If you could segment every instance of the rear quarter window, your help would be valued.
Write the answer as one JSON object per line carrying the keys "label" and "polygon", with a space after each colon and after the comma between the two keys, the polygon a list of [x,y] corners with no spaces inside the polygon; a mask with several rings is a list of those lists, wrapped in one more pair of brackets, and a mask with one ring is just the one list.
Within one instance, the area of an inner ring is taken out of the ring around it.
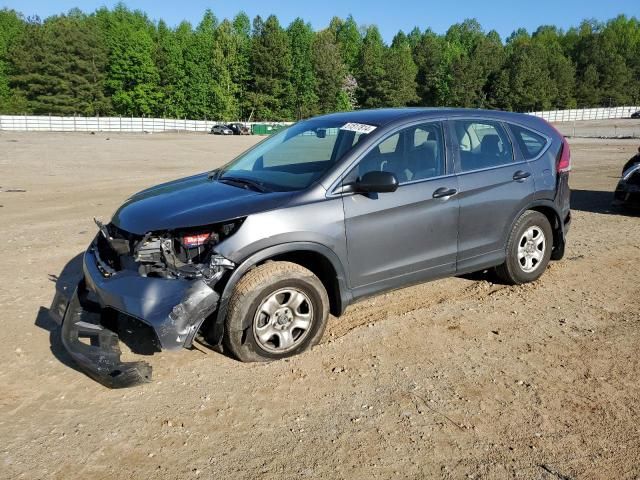
{"label": "rear quarter window", "polygon": [[515,125],[509,125],[510,129],[511,129],[523,155],[526,160],[532,159],[538,156],[543,151],[547,144],[547,139],[544,137],[526,128]]}

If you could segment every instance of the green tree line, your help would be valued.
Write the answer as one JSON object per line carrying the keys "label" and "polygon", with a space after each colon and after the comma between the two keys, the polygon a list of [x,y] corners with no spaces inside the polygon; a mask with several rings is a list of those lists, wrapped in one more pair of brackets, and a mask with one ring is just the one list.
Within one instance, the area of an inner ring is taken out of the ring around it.
{"label": "green tree line", "polygon": [[640,100],[640,21],[622,15],[605,22],[587,20],[565,32],[554,26],[540,26],[533,34],[519,28],[503,42],[496,31],[485,31],[475,19],[452,25],[444,35],[417,27],[407,34],[401,31],[386,45],[376,25],[359,26],[353,17],[333,18],[325,30],[316,31],[300,17],[284,27],[275,16],[250,18],[245,13],[221,21],[208,9],[195,27],[186,21],[174,27],[120,4],[112,9],[102,8],[88,15],[77,9],[45,19],[25,18],[14,10],[0,9],[0,113],[78,115],[121,115],[283,121],[304,118],[320,113],[361,108],[412,106],[440,106],[493,108],[524,111],[631,104]]}

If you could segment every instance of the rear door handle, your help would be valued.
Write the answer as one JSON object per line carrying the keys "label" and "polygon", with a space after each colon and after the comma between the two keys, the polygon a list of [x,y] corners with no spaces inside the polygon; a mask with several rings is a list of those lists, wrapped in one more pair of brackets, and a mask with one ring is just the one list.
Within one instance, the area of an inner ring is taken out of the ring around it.
{"label": "rear door handle", "polygon": [[518,181],[523,181],[532,175],[531,174],[531,173],[526,171],[520,170],[519,170],[515,172],[513,176],[513,180]]}
{"label": "rear door handle", "polygon": [[458,193],[457,189],[451,188],[441,187],[434,191],[433,195],[432,195],[434,199],[449,197],[450,197]]}

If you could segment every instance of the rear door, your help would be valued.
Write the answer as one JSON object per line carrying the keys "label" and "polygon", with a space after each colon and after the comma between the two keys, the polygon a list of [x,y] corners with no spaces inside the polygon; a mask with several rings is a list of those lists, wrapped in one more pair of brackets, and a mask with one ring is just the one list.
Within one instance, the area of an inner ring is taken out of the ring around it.
{"label": "rear door", "polygon": [[439,121],[406,127],[388,136],[366,154],[346,178],[346,184],[372,170],[388,171],[395,174],[401,184],[395,192],[364,195],[360,194],[348,194],[343,197],[350,277],[350,282],[357,297],[423,280],[455,273],[458,219],[457,179],[447,164],[443,127]]}
{"label": "rear door", "polygon": [[519,212],[534,199],[535,191],[531,169],[527,163],[516,155],[506,128],[500,121],[477,119],[452,119],[449,124],[455,156],[455,166],[458,177],[459,189],[458,199],[460,207],[457,269],[461,271],[488,266],[501,262],[504,257],[507,236]]}

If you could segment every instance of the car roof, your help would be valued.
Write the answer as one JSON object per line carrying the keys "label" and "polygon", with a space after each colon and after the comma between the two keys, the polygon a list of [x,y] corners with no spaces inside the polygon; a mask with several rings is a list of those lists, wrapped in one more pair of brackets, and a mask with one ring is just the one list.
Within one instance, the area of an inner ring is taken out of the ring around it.
{"label": "car roof", "polygon": [[386,108],[334,113],[314,118],[334,121],[338,121],[362,123],[379,127],[400,121],[406,121],[435,118],[477,117],[517,123],[548,132],[552,127],[545,121],[533,115],[495,110],[452,108],[409,107],[411,108]]}

